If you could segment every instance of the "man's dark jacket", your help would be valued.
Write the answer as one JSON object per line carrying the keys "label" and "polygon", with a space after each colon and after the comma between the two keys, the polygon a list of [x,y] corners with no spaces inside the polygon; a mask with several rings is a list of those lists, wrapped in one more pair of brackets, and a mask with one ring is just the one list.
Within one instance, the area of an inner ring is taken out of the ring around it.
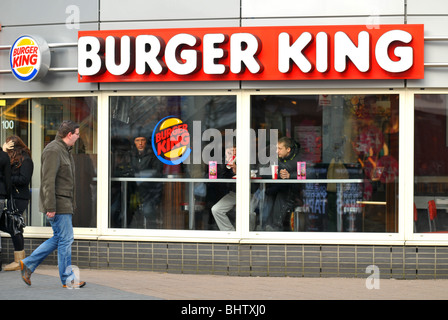
{"label": "man's dark jacket", "polygon": [[76,207],[75,202],[75,167],[73,158],[71,152],[72,148],[66,145],[62,138],[57,137],[45,147],[41,157],[41,174],[40,201],[39,205],[40,211],[44,213],[49,212],[56,212],[56,214],[73,214]]}

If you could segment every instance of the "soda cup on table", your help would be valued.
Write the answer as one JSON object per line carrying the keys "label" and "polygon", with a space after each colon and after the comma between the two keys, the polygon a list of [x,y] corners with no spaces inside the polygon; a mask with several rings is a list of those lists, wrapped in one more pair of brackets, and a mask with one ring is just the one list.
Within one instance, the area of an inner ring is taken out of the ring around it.
{"label": "soda cup on table", "polygon": [[306,179],[306,162],[297,162],[297,179],[302,180],[302,179]]}
{"label": "soda cup on table", "polygon": [[217,179],[217,162],[215,161],[210,161],[209,164],[209,179]]}
{"label": "soda cup on table", "polygon": [[275,165],[271,165],[272,179],[278,179],[278,165],[274,164]]}
{"label": "soda cup on table", "polygon": [[227,169],[231,169],[233,164],[236,162],[236,156],[232,156],[231,159],[229,159],[226,165]]}

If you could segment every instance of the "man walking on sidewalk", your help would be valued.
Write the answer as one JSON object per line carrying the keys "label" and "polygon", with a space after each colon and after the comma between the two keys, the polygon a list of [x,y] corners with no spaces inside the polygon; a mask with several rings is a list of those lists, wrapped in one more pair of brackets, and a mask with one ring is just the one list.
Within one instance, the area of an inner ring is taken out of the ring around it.
{"label": "man walking on sidewalk", "polygon": [[71,247],[74,238],[73,234],[72,217],[75,207],[75,170],[74,161],[71,152],[73,146],[79,137],[79,125],[69,120],[63,121],[54,140],[46,146],[42,154],[41,161],[40,209],[41,212],[45,213],[53,229],[53,237],[47,240],[43,243],[28,257],[20,261],[21,273],[22,279],[27,285],[31,285],[31,275],[43,260],[56,249],[58,250],[58,265],[60,277],[63,287],[83,287],[86,282],[79,282],[75,277],[71,267]]}

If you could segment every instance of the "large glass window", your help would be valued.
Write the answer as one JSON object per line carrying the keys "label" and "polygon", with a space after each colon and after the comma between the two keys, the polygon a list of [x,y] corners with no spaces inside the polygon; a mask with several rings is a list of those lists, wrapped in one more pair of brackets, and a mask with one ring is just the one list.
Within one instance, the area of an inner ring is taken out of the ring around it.
{"label": "large glass window", "polygon": [[268,231],[339,232],[398,232],[398,119],[399,95],[358,94],[354,95],[254,95],[251,99],[251,125],[253,137],[251,148],[251,211],[255,216],[255,230]]}
{"label": "large glass window", "polygon": [[45,146],[54,139],[60,123],[64,120],[72,120],[80,124],[80,137],[72,150],[76,168],[76,196],[77,208],[73,217],[73,227],[96,227],[96,179],[97,157],[97,97],[53,97],[51,98],[36,98],[32,99],[26,98],[0,100],[1,119],[1,145],[9,135],[18,135],[30,149],[34,166],[34,170],[30,186],[31,198],[29,208],[24,214],[27,225],[32,226],[44,226],[49,225],[44,214],[39,213],[40,161],[40,156]]}
{"label": "large glass window", "polygon": [[415,109],[414,162],[414,231],[418,233],[435,232],[448,232],[448,129],[448,119],[447,115],[448,105],[448,95],[440,94],[417,94],[414,101]]}
{"label": "large glass window", "polygon": [[[110,96],[110,206],[109,227],[115,228],[172,229],[199,230],[215,230],[220,229],[212,213],[213,207],[221,198],[235,190],[236,181],[226,168],[225,155],[236,143],[236,96],[203,96]],[[230,223],[234,227],[235,211],[235,201],[229,204]]]}

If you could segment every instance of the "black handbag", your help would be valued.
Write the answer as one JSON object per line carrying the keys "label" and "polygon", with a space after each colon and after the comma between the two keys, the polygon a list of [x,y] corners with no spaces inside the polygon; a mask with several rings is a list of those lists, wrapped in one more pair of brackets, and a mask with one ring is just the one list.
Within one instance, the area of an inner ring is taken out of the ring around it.
{"label": "black handbag", "polygon": [[8,233],[11,235],[15,235],[19,233],[23,233],[23,229],[25,228],[25,224],[24,220],[17,207],[14,200],[11,195],[10,200],[6,201],[6,206],[5,204],[2,213],[1,211],[0,224],[0,230]]}

